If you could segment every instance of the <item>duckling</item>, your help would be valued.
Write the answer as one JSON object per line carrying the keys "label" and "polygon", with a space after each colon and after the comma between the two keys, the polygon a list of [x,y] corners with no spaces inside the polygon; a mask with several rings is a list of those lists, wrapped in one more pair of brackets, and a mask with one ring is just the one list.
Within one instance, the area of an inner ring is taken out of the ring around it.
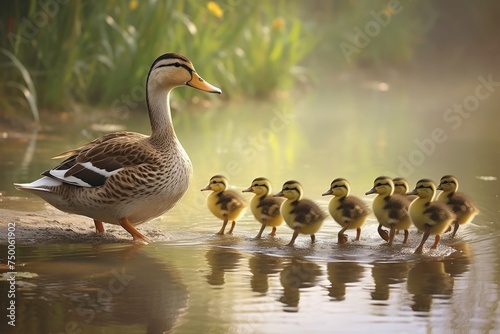
{"label": "duckling", "polygon": [[289,180],[283,184],[282,190],[273,196],[278,197],[286,197],[286,201],[282,204],[281,211],[284,219],[287,224],[294,232],[291,241],[286,245],[293,246],[298,234],[309,234],[313,244],[315,241],[315,234],[321,227],[326,217],[326,215],[316,203],[308,199],[303,199],[303,189],[301,184],[297,181],[293,180]]}
{"label": "duckling", "polygon": [[359,198],[354,196],[350,196],[350,184],[346,179],[338,178],[331,182],[330,189],[321,195],[325,196],[328,195],[333,195],[334,197],[329,204],[329,211],[334,220],[343,227],[338,234],[338,243],[342,244],[347,242],[347,236],[343,233],[348,229],[356,229],[356,241],[360,240],[361,228],[364,224],[367,217],[370,213],[370,211],[364,202]]}
{"label": "duckling", "polygon": [[406,179],[402,177],[395,177],[397,178],[393,178],[394,188],[394,194],[400,195],[406,198],[410,203],[418,197],[419,196],[413,195],[408,195],[406,194],[410,191],[409,185]]}
{"label": "duckling", "polygon": [[139,133],[125,131],[104,135],[82,146],[60,154],[54,158],[67,158],[57,166],[43,173],[43,177],[31,183],[15,183],[16,188],[37,195],[60,210],[93,218],[97,233],[104,233],[103,223],[120,225],[133,236],[134,241],[147,243],[146,238],[134,227],[159,216],[173,208],[187,190],[192,177],[192,164],[175,133],[171,115],[169,99],[170,93],[176,87],[187,86],[211,93],[221,93],[220,89],[203,80],[195,70],[193,65],[187,57],[174,53],[167,53],[160,56],[153,62],[146,79],[146,103],[151,125],[151,135],[147,136]]}
{"label": "duckling", "polygon": [[[392,246],[396,230],[404,230],[404,237],[403,244],[407,243],[411,221],[408,213],[409,201],[400,195],[394,194],[394,184],[391,178],[384,176],[380,176],[374,180],[374,187],[367,192],[366,195],[376,193],[378,194],[373,202],[373,211],[379,223],[378,230],[379,235],[386,241],[388,241],[388,245]],[[384,226],[390,229],[389,235],[382,227]]]}
{"label": "duckling", "polygon": [[444,175],[441,179],[437,189],[442,191],[438,196],[437,200],[447,204],[456,216],[456,218],[453,223],[454,227],[452,234],[452,238],[454,237],[460,225],[464,225],[470,222],[479,212],[479,211],[470,198],[462,192],[457,192],[458,188],[458,181],[453,175]]}
{"label": "duckling", "polygon": [[207,203],[209,210],[218,218],[223,220],[223,224],[219,232],[216,233],[219,235],[223,235],[227,224],[230,220],[232,224],[228,234],[232,234],[237,220],[244,212],[247,205],[245,201],[235,192],[227,189],[228,187],[228,181],[223,175],[216,175],[210,178],[209,184],[206,187],[201,189],[201,191],[212,190],[213,192],[208,196]]}
{"label": "duckling", "polygon": [[275,197],[268,194],[272,191],[271,182],[266,178],[260,177],[253,180],[250,187],[241,192],[252,192],[256,194],[252,199],[250,204],[251,210],[254,216],[262,225],[260,230],[255,239],[260,239],[264,230],[268,226],[272,226],[272,231],[269,235],[274,237],[276,234],[277,226],[280,226],[283,222],[283,218],[280,212],[280,208],[284,200],[283,198]]}
{"label": "duckling", "polygon": [[435,235],[435,241],[431,248],[432,249],[436,249],[440,239],[440,235],[449,228],[455,217],[455,216],[449,207],[441,201],[432,201],[436,192],[436,187],[432,180],[426,179],[422,179],[417,182],[415,189],[408,194],[418,195],[418,198],[410,205],[409,213],[412,221],[419,230],[424,232],[423,237],[421,242],[415,251],[415,254],[421,254],[423,251],[423,246],[430,234]]}

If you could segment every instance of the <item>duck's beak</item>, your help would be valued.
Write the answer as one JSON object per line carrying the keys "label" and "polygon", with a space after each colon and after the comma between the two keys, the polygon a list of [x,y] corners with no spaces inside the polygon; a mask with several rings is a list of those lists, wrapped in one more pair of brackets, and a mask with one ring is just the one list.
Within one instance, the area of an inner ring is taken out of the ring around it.
{"label": "duck's beak", "polygon": [[202,191],[211,190],[210,185],[209,183],[207,186],[199,190]]}
{"label": "duck's beak", "polygon": [[442,186],[440,185],[442,184],[438,185],[436,189],[439,190],[443,190]]}
{"label": "duck's beak", "polygon": [[251,186],[248,188],[241,191],[243,192],[253,192],[253,190]]}
{"label": "duck's beak", "polygon": [[221,89],[210,84],[200,77],[197,73],[193,71],[191,74],[192,76],[190,81],[186,82],[186,85],[207,92],[212,93],[216,93],[220,94],[222,93]]}
{"label": "duck's beak", "polygon": [[273,197],[284,197],[283,191],[281,191],[273,195]]}
{"label": "duck's beak", "polygon": [[418,193],[416,189],[414,189],[411,191],[406,193],[406,195],[418,195]]}
{"label": "duck's beak", "polygon": [[328,190],[321,195],[323,196],[332,195],[333,193],[331,189]]}
{"label": "duck's beak", "polygon": [[367,195],[371,194],[376,193],[376,189],[374,188],[371,189],[364,194]]}

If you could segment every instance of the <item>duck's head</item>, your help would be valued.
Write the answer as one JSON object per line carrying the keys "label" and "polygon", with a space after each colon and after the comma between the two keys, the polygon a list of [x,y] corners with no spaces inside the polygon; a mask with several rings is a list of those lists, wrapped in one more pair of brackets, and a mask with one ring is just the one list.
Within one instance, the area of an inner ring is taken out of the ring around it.
{"label": "duck's head", "polygon": [[436,186],[432,180],[428,179],[420,179],[416,184],[415,188],[410,192],[406,194],[409,195],[416,195],[420,197],[420,198],[432,200],[436,191]]}
{"label": "duck's head", "polygon": [[390,177],[384,176],[378,176],[374,181],[374,187],[365,193],[367,195],[371,194],[376,193],[380,195],[387,196],[392,195],[394,191],[394,185],[393,181]]}
{"label": "duck's head", "polygon": [[242,191],[243,192],[252,192],[259,196],[265,196],[271,192],[272,190],[270,181],[266,178],[262,177],[260,177],[253,180],[251,186],[248,188]]}
{"label": "duck's head", "polygon": [[447,193],[453,193],[457,191],[458,189],[458,180],[452,175],[445,175],[440,179],[440,183],[437,188],[437,190],[442,190]]}
{"label": "duck's head", "polygon": [[220,94],[221,90],[205,81],[197,74],[192,63],[188,58],[182,55],[174,53],[167,53],[158,57],[153,63],[150,69],[147,80],[148,88],[154,91],[165,89],[169,90],[175,87],[186,85],[207,92]]}
{"label": "duck's head", "polygon": [[409,185],[406,179],[401,177],[398,177],[393,179],[394,187],[394,193],[400,195],[405,195],[409,190]]}
{"label": "duck's head", "polygon": [[224,176],[220,175],[216,175],[212,177],[206,187],[201,189],[201,191],[211,190],[215,192],[221,192],[227,189],[228,185],[228,181],[227,180]]}
{"label": "duck's head", "polygon": [[349,195],[350,191],[350,185],[348,181],[346,179],[342,178],[338,178],[336,179],[335,179],[331,182],[330,189],[323,193],[322,195],[324,196],[328,195],[332,195],[340,197],[344,197]]}
{"label": "duck's head", "polygon": [[302,186],[299,182],[294,180],[291,180],[284,183],[281,191],[274,195],[276,197],[284,197],[291,200],[299,200],[301,199],[303,194],[303,190]]}

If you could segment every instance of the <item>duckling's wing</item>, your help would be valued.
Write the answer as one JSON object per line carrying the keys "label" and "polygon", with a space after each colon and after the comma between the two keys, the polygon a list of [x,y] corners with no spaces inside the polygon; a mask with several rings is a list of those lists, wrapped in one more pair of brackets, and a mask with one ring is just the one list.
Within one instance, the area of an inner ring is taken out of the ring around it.
{"label": "duckling's wing", "polygon": [[342,216],[346,218],[353,219],[357,219],[362,216],[367,214],[368,210],[368,209],[365,204],[358,199],[353,197],[348,197],[350,198],[345,198],[341,203],[338,208],[338,210],[342,210]]}
{"label": "duckling's wing", "polygon": [[281,205],[284,200],[283,198],[273,197],[269,196],[261,200],[257,206],[257,208],[261,208],[261,211],[263,215],[271,217],[275,217],[279,215],[280,215],[280,211]]}
{"label": "duckling's wing", "polygon": [[290,213],[295,215],[295,220],[300,223],[309,224],[325,219],[326,217],[325,213],[321,209],[316,203],[310,200],[306,199],[301,199],[297,204],[290,212]]}
{"label": "duckling's wing", "polygon": [[390,219],[400,221],[408,217],[408,208],[406,204],[406,202],[401,196],[393,195],[386,199],[386,203],[384,207],[384,211],[385,209],[388,213],[388,216]]}
{"label": "duckling's wing", "polygon": [[76,149],[65,152],[55,158],[68,157],[61,163],[52,169],[41,174],[62,181],[63,183],[70,184],[81,187],[98,187],[104,185],[107,179],[127,167],[137,166],[148,162],[148,156],[144,154],[144,148],[135,143],[147,137],[141,134],[130,132],[120,132],[103,136]]}
{"label": "duckling's wing", "polygon": [[231,212],[235,210],[244,206],[245,206],[245,203],[241,197],[236,193],[230,190],[226,190],[226,191],[221,192],[218,197],[216,204],[220,206],[222,210]]}
{"label": "duckling's wing", "polygon": [[461,213],[468,213],[476,211],[477,209],[472,202],[466,195],[462,193],[457,192],[448,198],[448,203],[447,203],[454,213],[458,214]]}
{"label": "duckling's wing", "polygon": [[451,219],[454,215],[445,203],[439,202],[436,201],[431,203],[423,212],[424,215],[428,217],[432,221],[428,222],[431,225]]}

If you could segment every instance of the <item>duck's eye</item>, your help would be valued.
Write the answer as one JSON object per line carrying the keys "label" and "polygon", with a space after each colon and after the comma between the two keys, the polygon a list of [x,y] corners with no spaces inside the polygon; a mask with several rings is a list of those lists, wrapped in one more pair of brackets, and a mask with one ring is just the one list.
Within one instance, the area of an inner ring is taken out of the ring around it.
{"label": "duck's eye", "polygon": [[382,183],[378,183],[374,186],[377,187],[379,187],[384,185],[386,185]]}
{"label": "duck's eye", "polygon": [[180,67],[182,65],[178,62],[177,62],[173,65],[176,67]]}
{"label": "duck's eye", "polygon": [[214,184],[217,184],[219,182],[215,180],[210,183]]}

